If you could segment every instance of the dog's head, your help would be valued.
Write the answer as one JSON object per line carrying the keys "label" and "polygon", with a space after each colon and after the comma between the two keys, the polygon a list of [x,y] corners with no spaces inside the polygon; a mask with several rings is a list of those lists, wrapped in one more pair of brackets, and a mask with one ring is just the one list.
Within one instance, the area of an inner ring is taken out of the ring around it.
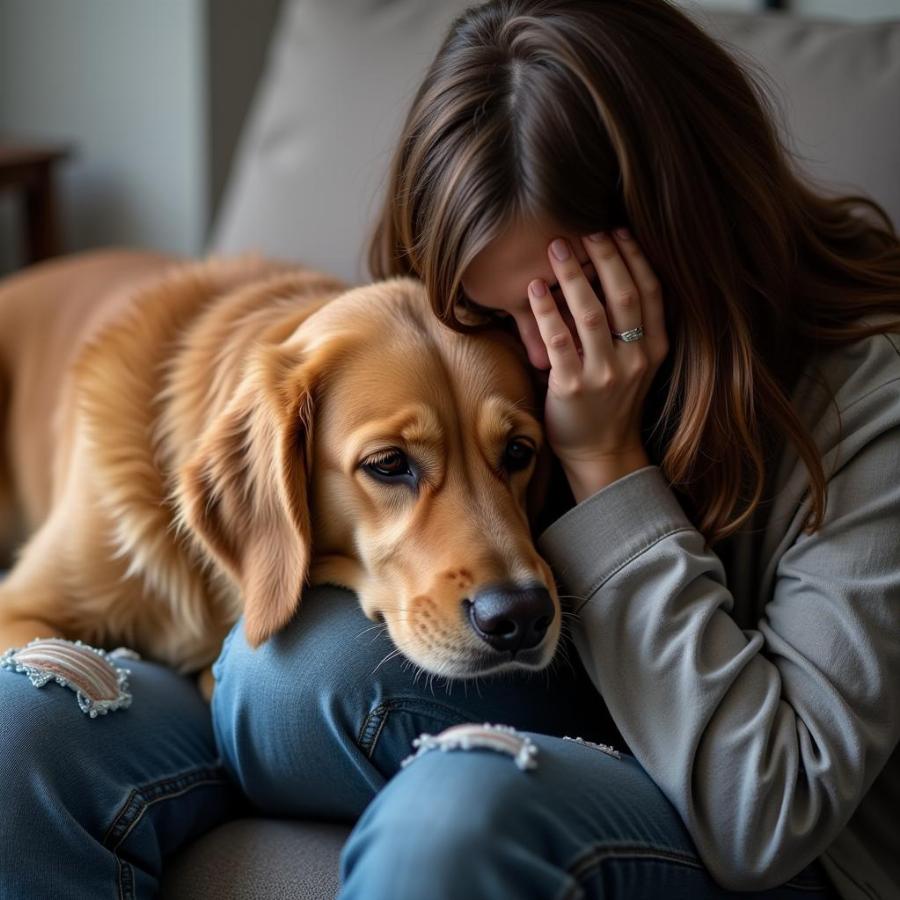
{"label": "dog's head", "polygon": [[541,503],[547,461],[532,380],[519,341],[501,331],[461,336],[442,325],[431,313],[422,283],[409,278],[396,278],[350,290],[324,305],[279,344],[260,347],[249,362],[237,395],[199,440],[197,453],[182,472],[185,522],[241,586],[248,639],[256,646],[285,625],[297,609],[303,584],[335,583],[355,590],[368,618],[384,620],[396,648],[427,671],[459,678],[513,667],[539,669],[550,663],[560,635],[561,611],[550,568],[533,547],[529,516]]}

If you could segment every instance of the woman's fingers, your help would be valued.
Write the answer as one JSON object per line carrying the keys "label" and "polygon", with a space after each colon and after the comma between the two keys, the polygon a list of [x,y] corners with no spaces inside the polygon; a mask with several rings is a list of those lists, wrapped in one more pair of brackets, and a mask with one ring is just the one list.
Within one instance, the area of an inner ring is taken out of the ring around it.
{"label": "woman's fingers", "polygon": [[[580,263],[566,240],[557,237],[550,245],[548,255],[567,305],[572,314],[586,363],[590,363],[606,358],[614,351],[607,315],[603,305],[589,281]],[[596,270],[596,261],[592,260]]]}
{"label": "woman's fingers", "polygon": [[661,285],[639,245],[627,229],[621,228],[613,231],[613,237],[637,287],[641,298],[642,322],[647,346],[653,348],[657,360],[664,358],[668,351],[668,341],[666,331]]}
{"label": "woman's fingers", "polygon": [[[639,246],[626,229],[617,229],[615,233],[604,232],[580,238],[590,261],[580,263],[567,239],[557,237],[548,248],[548,256],[563,298],[559,301],[548,291],[545,281],[537,279],[529,284],[528,294],[535,325],[556,378],[564,378],[574,386],[574,376],[587,372],[605,379],[617,361],[634,363],[629,370],[638,374],[650,362],[658,365],[668,352],[660,284]],[[645,336],[639,341],[626,342],[615,339],[613,334],[630,330],[642,326]],[[602,287],[602,301],[589,278],[591,269]],[[528,335],[529,356],[534,360],[536,356],[532,345],[538,337],[533,332]]]}
{"label": "woman's fingers", "polygon": [[551,364],[547,350],[535,316],[524,315],[516,315],[516,324],[520,338],[525,347],[530,363],[539,370],[547,370]]}
{"label": "woman's fingers", "polygon": [[[646,389],[667,349],[659,284],[635,241],[628,235],[614,237],[607,233],[582,239],[591,264],[580,262],[569,244],[559,237],[548,248],[549,261],[560,286],[561,299],[551,294],[542,278],[533,280],[528,286],[529,306],[551,362],[544,418],[549,444],[560,459],[568,460],[573,471],[587,461],[630,452],[641,443],[640,423]],[[643,339],[628,342],[614,339],[613,332],[623,332],[640,326],[653,333],[656,343]],[[590,280],[589,269],[593,268],[602,290],[596,290]]]}
{"label": "woman's fingers", "polygon": [[549,358],[552,376],[557,382],[566,381],[579,375],[582,369],[582,364],[574,339],[557,306],[556,302],[542,279],[536,279],[529,284],[528,293],[531,309]]}
{"label": "woman's fingers", "polygon": [[599,232],[588,237],[582,237],[582,242],[595,268],[602,287],[606,302],[606,312],[610,329],[616,332],[623,332],[643,324],[642,301],[642,293],[620,251],[618,243],[607,232]]}

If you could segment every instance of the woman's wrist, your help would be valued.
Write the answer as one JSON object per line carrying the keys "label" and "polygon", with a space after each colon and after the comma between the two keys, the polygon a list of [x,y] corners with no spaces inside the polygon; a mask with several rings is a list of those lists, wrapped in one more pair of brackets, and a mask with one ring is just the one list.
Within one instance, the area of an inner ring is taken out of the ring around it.
{"label": "woman's wrist", "polygon": [[631,452],[613,455],[606,455],[592,459],[578,460],[559,459],[576,503],[580,503],[600,490],[627,475],[652,464],[643,448]]}

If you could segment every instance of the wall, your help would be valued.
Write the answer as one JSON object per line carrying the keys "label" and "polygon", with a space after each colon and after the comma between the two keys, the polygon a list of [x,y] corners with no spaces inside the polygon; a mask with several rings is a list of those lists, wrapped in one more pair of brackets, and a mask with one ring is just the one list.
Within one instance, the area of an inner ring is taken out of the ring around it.
{"label": "wall", "polygon": [[[75,156],[61,165],[59,191],[62,238],[67,251],[105,244],[140,245],[188,255],[202,252],[215,202],[225,180],[232,153],[262,62],[280,0],[0,0],[0,136],[75,144]],[[0,274],[21,263],[17,200],[6,191],[0,195]]]}
{"label": "wall", "polygon": [[[179,252],[195,252],[204,238],[208,208],[205,112],[207,101],[203,49],[204,10],[201,0],[0,0],[0,134],[35,140],[74,142],[77,154],[64,166],[59,187],[63,238],[68,250],[109,243],[141,244]],[[19,251],[12,200],[5,194],[0,236],[1,265],[8,269]]]}

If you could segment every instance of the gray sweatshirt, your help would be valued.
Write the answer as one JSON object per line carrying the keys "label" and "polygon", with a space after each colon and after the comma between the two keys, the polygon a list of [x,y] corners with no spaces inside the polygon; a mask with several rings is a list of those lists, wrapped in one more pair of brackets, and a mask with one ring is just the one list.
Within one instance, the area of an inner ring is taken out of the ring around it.
{"label": "gray sweatshirt", "polygon": [[538,545],[566,592],[579,596],[572,636],[582,661],[634,755],[678,811],[714,879],[733,889],[764,889],[782,883],[818,857],[844,898],[900,898],[900,393],[900,336],[889,332],[826,351],[816,361],[839,406],[842,430],[829,396],[806,368],[794,387],[793,401],[822,453],[828,487],[824,526],[811,536],[799,533],[810,507],[807,470],[790,443],[781,450],[770,504],[758,507],[754,520],[728,540],[729,570],[689,520],[658,465],[648,466],[623,477],[570,509],[539,536]]}

